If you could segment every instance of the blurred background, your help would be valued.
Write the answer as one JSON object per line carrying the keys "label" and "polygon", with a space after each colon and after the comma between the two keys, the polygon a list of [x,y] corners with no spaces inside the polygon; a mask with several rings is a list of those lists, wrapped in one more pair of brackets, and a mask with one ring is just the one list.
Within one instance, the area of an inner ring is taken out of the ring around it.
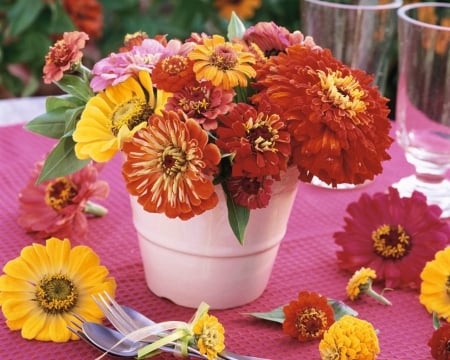
{"label": "blurred background", "polygon": [[[111,52],[116,52],[121,45],[125,34],[143,30],[151,37],[157,34],[168,34],[168,38],[177,38],[184,40],[193,32],[221,33],[225,35],[228,20],[233,10],[249,26],[259,21],[273,21],[293,31],[301,28],[300,19],[300,0],[0,0],[0,98],[47,95],[58,92],[55,87],[42,84],[42,70],[48,49],[65,31],[79,30],[88,33],[90,38],[83,62],[88,66]],[[395,109],[396,69],[397,52],[392,52],[388,90],[386,94],[391,100],[391,109]],[[419,2],[415,0],[404,0],[405,3]]]}

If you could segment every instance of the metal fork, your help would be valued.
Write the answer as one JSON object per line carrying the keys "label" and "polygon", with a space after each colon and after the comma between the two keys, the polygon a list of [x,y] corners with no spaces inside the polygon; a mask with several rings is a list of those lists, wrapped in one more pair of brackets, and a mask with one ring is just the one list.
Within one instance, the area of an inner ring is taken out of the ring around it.
{"label": "metal fork", "polygon": [[[97,294],[97,296],[93,296],[93,298],[106,317],[117,330],[123,334],[127,335],[137,330],[141,327],[123,310],[122,306],[118,303],[106,291],[102,294]],[[245,360],[249,359],[256,360],[268,360],[259,358],[223,352],[217,355],[219,359],[228,360]],[[199,352],[195,347],[188,346],[188,350],[190,354],[194,354],[198,356],[203,356],[204,360],[208,358]],[[178,346],[174,342],[169,344],[173,346]]]}

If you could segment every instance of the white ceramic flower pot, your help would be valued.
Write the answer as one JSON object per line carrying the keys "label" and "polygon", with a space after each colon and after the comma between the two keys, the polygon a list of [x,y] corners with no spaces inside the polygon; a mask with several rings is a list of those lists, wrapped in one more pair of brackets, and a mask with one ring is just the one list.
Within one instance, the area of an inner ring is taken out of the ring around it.
{"label": "white ceramic flower pot", "polygon": [[195,308],[203,301],[209,304],[212,309],[222,309],[240,306],[255,300],[262,294],[267,285],[280,243],[285,234],[290,213],[297,191],[297,171],[291,168],[282,181],[274,184],[272,197],[268,207],[263,209],[252,210],[247,228],[243,245],[239,244],[228,223],[226,204],[223,193],[219,193],[220,201],[217,207],[187,221],[168,218],[164,215],[145,212],[135,199],[131,199],[133,219],[137,232],[147,285],[155,295],[169,299],[178,305]]}

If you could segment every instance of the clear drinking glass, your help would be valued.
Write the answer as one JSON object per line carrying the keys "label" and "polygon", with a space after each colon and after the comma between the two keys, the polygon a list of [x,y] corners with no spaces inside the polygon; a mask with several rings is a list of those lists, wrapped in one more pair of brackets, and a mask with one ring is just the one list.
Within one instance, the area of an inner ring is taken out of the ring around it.
{"label": "clear drinking glass", "polygon": [[337,59],[353,68],[357,68],[374,75],[374,81],[383,95],[385,91],[389,65],[393,57],[392,51],[395,50],[397,26],[397,10],[402,4],[402,0],[338,0],[334,1],[308,0],[301,0],[301,25],[303,34],[312,36],[317,44],[323,48],[329,48]]}
{"label": "clear drinking glass", "polygon": [[426,2],[407,5],[398,10],[399,52],[399,77],[396,107],[397,141],[404,149],[407,161],[415,166],[415,174],[402,179],[395,185],[402,195],[408,196],[412,191],[417,190],[425,194],[429,203],[439,205],[443,211],[442,217],[450,218],[450,183],[445,177],[450,165],[450,4]]}
{"label": "clear drinking glass", "polygon": [[[303,34],[312,36],[316,44],[324,48],[330,49],[334,56],[345,64],[351,67],[360,69],[374,75],[374,85],[378,86],[380,92],[385,96],[387,77],[390,66],[396,59],[397,9],[403,4],[402,0],[331,0],[327,1],[317,0],[301,0],[301,26]],[[350,189],[371,183],[370,179],[361,185],[345,184],[339,184],[336,189]],[[330,188],[332,187],[317,178],[313,178],[311,183],[318,186]]]}

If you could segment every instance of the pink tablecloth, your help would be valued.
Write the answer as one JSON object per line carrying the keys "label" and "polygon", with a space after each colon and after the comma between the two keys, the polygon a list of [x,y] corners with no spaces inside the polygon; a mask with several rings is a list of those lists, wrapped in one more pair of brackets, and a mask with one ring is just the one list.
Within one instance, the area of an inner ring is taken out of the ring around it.
{"label": "pink tablecloth", "polygon": [[[338,270],[335,256],[336,246],[332,238],[333,233],[342,228],[344,211],[348,203],[358,198],[363,190],[370,193],[385,190],[387,186],[412,170],[396,144],[390,149],[394,159],[385,163],[385,172],[369,185],[357,190],[329,190],[306,184],[300,184],[295,206],[290,219],[288,231],[282,244],[268,287],[262,296],[252,303],[240,308],[211,312],[221,320],[226,329],[226,345],[235,351],[277,360],[320,359],[317,342],[303,344],[282,334],[280,325],[244,316],[244,312],[267,311],[286,303],[295,298],[300,290],[317,291],[328,297],[345,300],[345,288],[349,275]],[[109,208],[109,214],[104,218],[89,221],[89,232],[85,244],[91,246],[116,279],[118,284],[117,295],[119,302],[135,307],[158,321],[173,319],[188,320],[194,311],[175,305],[152,294],[146,287],[135,231],[131,222],[129,201],[119,174],[119,162],[115,160],[107,166],[101,176],[110,182],[111,194],[103,204]],[[16,223],[17,215],[17,194],[24,185],[34,162],[41,159],[49,149],[52,141],[23,130],[21,126],[0,127],[0,184],[0,222],[2,231],[0,245],[0,266],[19,255],[21,248],[33,242]],[[389,307],[380,305],[370,298],[365,297],[351,304],[359,313],[360,317],[370,321],[378,329],[381,349],[380,360],[430,359],[429,349],[426,344],[432,332],[432,318],[419,303],[417,291],[396,290],[388,293],[393,305]],[[23,340],[18,332],[8,331],[1,314],[0,319],[0,359],[92,359],[101,354],[80,340],[60,344]],[[158,358],[170,359],[167,355]]]}

